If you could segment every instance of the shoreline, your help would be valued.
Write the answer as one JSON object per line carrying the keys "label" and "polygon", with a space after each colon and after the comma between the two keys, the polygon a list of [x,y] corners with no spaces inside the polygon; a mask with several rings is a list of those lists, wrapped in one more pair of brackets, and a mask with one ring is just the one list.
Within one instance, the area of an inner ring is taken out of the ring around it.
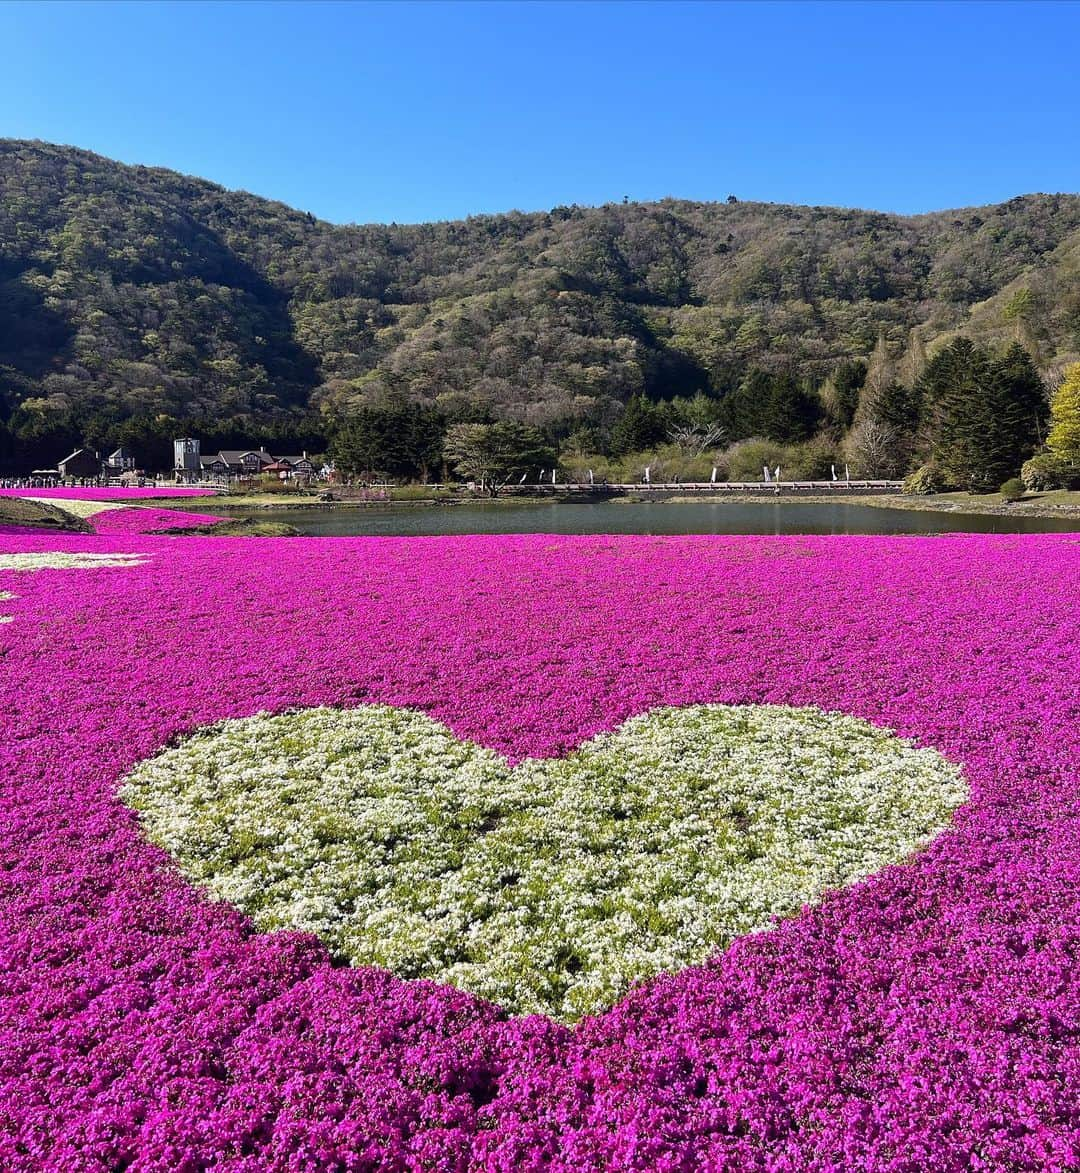
{"label": "shoreline", "polygon": [[[230,498],[221,496],[198,498],[201,512],[208,507],[224,511],[263,512],[365,510],[475,506],[514,507],[539,506],[551,503],[582,505],[615,504],[753,504],[770,505],[798,503],[819,505],[851,502],[874,508],[965,515],[1059,519],[1080,518],[1080,491],[1055,490],[1036,494],[1018,502],[1005,503],[997,493],[976,496],[960,493],[947,493],[924,496],[893,494],[708,494],[652,496],[644,500],[638,496],[609,497],[511,496],[493,498],[474,496],[412,496],[375,501],[346,499],[329,502],[314,499],[262,500],[252,496]],[[179,502],[174,499],[169,506],[183,510],[196,508],[196,501]]]}

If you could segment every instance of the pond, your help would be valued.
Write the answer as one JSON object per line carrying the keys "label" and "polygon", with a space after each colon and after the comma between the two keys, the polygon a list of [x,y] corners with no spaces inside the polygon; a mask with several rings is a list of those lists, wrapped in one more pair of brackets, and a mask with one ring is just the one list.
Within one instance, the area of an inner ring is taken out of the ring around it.
{"label": "pond", "polygon": [[541,501],[478,503],[444,506],[423,504],[295,509],[281,512],[265,510],[228,511],[233,516],[271,517],[286,521],[307,535],[326,536],[353,535],[409,536],[456,534],[543,533],[566,534],[918,534],[956,532],[1005,533],[1067,532],[1080,530],[1080,518],[1043,518],[1020,515],[995,516],[874,507],[852,500],[823,502],[727,500],[718,502],[638,502],[618,501],[579,503]]}

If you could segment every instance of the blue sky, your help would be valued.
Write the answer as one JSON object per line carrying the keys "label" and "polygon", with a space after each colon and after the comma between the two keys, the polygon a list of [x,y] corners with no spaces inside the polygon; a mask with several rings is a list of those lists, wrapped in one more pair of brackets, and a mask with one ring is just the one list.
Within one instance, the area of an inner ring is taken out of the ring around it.
{"label": "blue sky", "polygon": [[127,162],[166,166],[283,201],[336,222],[452,219],[472,213],[678,196],[858,206],[907,212],[994,202],[1028,191],[1080,191],[1080,4],[1054,3],[494,3],[153,3],[0,3],[0,135],[78,145]]}

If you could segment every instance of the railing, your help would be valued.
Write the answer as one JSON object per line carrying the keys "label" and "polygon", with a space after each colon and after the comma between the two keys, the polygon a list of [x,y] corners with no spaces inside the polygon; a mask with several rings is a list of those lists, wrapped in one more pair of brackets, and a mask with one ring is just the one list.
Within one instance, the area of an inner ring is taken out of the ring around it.
{"label": "railing", "polygon": [[647,482],[613,483],[568,481],[564,483],[523,484],[507,486],[503,492],[537,494],[581,493],[618,495],[658,493],[671,494],[757,494],[814,493],[842,495],[846,493],[869,493],[892,494],[901,492],[903,482],[899,480],[806,480],[733,482],[729,481],[705,482],[655,481]]}

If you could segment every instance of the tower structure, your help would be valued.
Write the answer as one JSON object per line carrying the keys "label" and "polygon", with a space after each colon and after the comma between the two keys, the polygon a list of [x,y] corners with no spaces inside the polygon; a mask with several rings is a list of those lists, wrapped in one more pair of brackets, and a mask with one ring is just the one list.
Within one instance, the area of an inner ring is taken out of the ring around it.
{"label": "tower structure", "polygon": [[193,482],[199,480],[201,475],[200,442],[197,438],[176,438],[174,442],[174,469],[177,479],[186,482]]}

